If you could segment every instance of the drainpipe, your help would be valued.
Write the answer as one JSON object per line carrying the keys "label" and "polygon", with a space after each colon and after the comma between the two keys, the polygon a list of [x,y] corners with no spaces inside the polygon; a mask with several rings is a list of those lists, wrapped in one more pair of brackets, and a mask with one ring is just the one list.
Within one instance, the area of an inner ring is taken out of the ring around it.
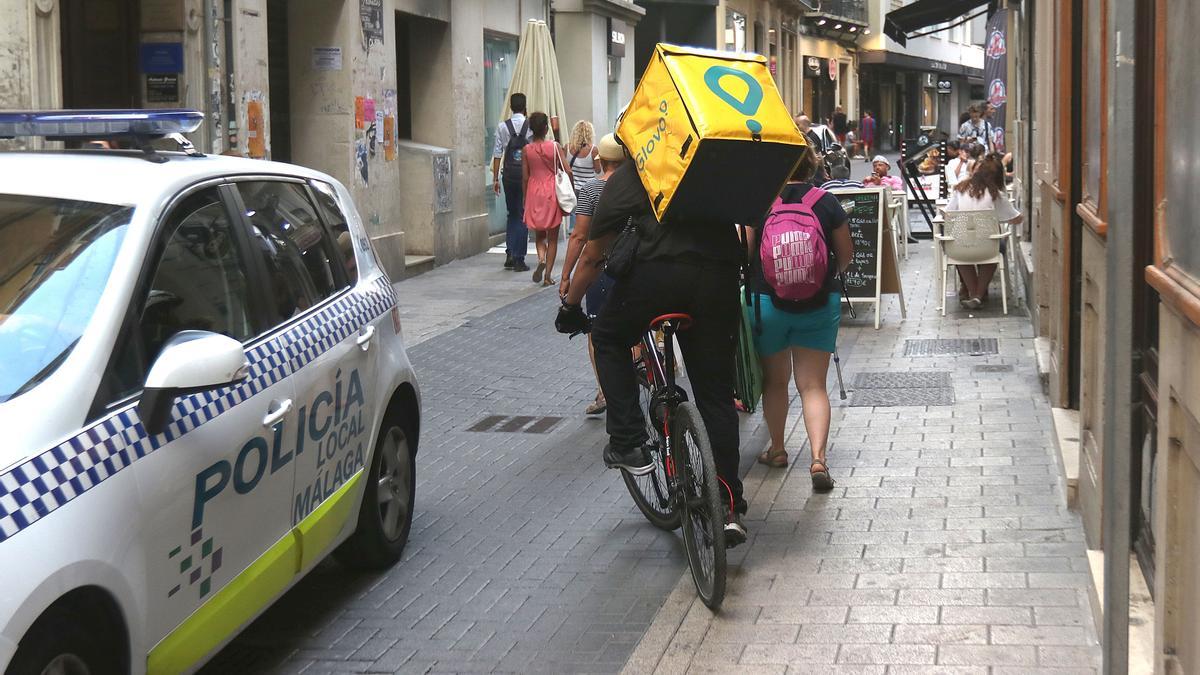
{"label": "drainpipe", "polygon": [[[1131,483],[1134,373],[1133,368],[1133,308],[1135,281],[1133,202],[1135,182],[1130,158],[1134,155],[1133,136],[1118,134],[1109,137],[1105,165],[1108,176],[1107,220],[1109,225],[1106,247],[1105,377],[1102,517],[1104,558],[1102,647],[1104,674],[1123,675],[1128,672],[1131,538]],[[1108,13],[1105,40],[1112,55],[1106,65],[1110,93],[1105,112],[1110,129],[1134,128],[1136,18],[1134,2],[1111,2],[1107,4]]]}

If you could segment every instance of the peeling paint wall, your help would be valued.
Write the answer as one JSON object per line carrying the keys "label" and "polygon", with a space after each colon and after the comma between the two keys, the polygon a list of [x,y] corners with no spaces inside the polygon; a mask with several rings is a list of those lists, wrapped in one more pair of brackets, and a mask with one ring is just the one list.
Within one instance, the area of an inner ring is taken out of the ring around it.
{"label": "peeling paint wall", "polygon": [[233,74],[234,99],[236,103],[237,155],[264,159],[270,156],[270,125],[267,12],[266,0],[237,0],[232,18],[234,43]]}

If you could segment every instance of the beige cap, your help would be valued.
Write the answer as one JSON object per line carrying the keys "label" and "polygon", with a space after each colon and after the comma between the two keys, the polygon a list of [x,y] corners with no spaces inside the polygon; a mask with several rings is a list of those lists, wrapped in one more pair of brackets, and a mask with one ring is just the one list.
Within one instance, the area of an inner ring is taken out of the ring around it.
{"label": "beige cap", "polygon": [[614,135],[610,133],[603,136],[597,144],[599,159],[607,161],[622,161],[625,157],[624,150],[616,140]]}

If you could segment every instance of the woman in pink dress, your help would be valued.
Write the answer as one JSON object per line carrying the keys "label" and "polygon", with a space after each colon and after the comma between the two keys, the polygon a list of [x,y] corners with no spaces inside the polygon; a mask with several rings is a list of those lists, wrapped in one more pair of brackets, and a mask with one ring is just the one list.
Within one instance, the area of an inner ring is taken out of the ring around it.
{"label": "woman in pink dress", "polygon": [[557,143],[546,139],[549,128],[549,121],[546,113],[536,112],[528,118],[533,140],[524,148],[523,166],[524,220],[527,227],[534,230],[538,264],[532,276],[533,281],[548,286],[556,283],[552,277],[558,242],[559,229],[565,213],[560,209],[555,188],[556,167],[562,166],[567,173],[564,151]]}

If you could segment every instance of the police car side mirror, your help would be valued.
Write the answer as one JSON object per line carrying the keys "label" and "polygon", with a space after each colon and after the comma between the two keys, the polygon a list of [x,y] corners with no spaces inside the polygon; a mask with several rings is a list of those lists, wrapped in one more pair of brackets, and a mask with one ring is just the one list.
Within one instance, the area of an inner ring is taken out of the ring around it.
{"label": "police car side mirror", "polygon": [[208,331],[188,330],[175,334],[164,345],[149,371],[138,407],[139,416],[146,431],[152,434],[162,433],[166,428],[175,401],[179,396],[208,390],[238,382],[245,378],[248,372],[248,364],[241,343],[229,337]]}

